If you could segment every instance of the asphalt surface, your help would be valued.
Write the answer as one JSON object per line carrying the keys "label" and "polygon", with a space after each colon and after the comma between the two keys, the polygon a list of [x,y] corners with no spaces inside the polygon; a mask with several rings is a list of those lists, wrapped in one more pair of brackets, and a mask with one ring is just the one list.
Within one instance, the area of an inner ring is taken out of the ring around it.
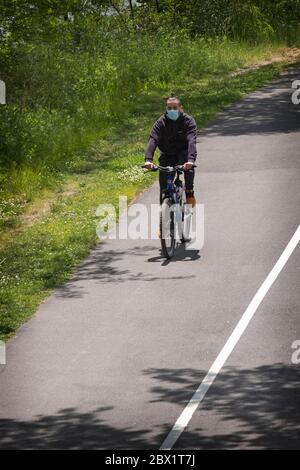
{"label": "asphalt surface", "polygon": [[[300,107],[291,103],[291,82],[300,77],[299,67],[227,109],[209,124],[199,138],[196,199],[205,205],[205,244],[200,251],[179,249],[174,259],[167,264],[159,255],[159,240],[112,240],[99,244],[77,269],[73,278],[43,303],[34,317],[22,327],[8,345],[7,364],[0,372],[0,448],[36,448],[158,449],[213,362],[256,292],[276,262],[299,225],[300,179],[299,173],[300,133]],[[300,337],[299,244],[263,301],[242,337],[175,446],[182,449],[237,448],[300,448],[300,364],[292,364],[292,343]],[[148,205],[157,201],[158,189],[156,185],[143,193],[138,201]]]}

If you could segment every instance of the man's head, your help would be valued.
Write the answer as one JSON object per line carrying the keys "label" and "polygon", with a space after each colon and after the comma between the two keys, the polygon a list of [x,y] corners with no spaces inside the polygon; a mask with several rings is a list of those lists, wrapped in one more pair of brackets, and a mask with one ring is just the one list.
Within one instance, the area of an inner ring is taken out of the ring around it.
{"label": "man's head", "polygon": [[171,96],[167,98],[166,103],[166,114],[169,119],[176,121],[182,111],[182,106],[181,102],[179,98],[175,96]]}

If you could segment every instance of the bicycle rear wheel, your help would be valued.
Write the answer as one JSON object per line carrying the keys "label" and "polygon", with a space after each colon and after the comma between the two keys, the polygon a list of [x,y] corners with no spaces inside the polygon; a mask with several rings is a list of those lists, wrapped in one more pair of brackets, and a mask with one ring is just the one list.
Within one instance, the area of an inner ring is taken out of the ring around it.
{"label": "bicycle rear wheel", "polygon": [[170,259],[174,255],[175,247],[175,234],[174,217],[174,213],[171,208],[173,204],[171,199],[166,198],[163,201],[161,206],[160,223],[161,245],[162,253],[165,258]]}
{"label": "bicycle rear wheel", "polygon": [[182,210],[183,210],[182,215],[182,236],[181,241],[184,242],[182,243],[191,241],[191,234],[190,236],[193,211],[186,203],[186,202],[185,198],[183,201]]}

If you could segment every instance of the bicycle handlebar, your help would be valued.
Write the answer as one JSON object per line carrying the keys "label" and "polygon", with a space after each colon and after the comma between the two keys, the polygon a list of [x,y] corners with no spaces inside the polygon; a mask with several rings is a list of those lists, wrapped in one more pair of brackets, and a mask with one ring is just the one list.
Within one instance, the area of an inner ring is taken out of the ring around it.
{"label": "bicycle handlebar", "polygon": [[[177,165],[173,167],[172,166],[168,166],[164,167],[159,165],[155,165],[151,168],[149,169],[144,166],[146,165],[143,165],[142,168],[144,168],[148,170],[149,171],[156,171],[158,170],[166,172],[173,172],[177,170],[182,171],[191,171],[191,169],[186,169],[185,170],[184,165]],[[193,164],[193,168],[197,167],[197,165]]]}

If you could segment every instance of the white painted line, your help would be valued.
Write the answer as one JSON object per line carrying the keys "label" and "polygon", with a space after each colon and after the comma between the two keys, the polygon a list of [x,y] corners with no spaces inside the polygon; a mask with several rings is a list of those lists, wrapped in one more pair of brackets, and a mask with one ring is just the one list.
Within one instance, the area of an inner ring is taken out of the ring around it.
{"label": "white painted line", "polygon": [[254,315],[263,299],[285,265],[300,240],[300,225],[296,231],[271,271],[268,275],[265,280],[252,299],[249,305],[239,321],[231,335],[222,349],[203,380],[189,402],[180,415],[175,424],[160,447],[160,450],[170,450],[174,445],[190,421],[194,413],[205,396],[223,366],[238,342]]}

